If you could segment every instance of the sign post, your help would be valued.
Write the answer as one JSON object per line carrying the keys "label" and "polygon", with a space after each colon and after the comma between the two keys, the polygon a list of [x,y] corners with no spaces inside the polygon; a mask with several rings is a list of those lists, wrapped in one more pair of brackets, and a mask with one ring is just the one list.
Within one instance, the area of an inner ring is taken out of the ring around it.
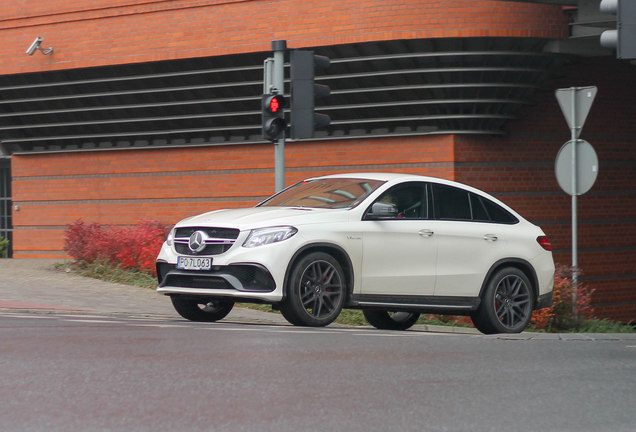
{"label": "sign post", "polygon": [[[572,301],[573,314],[576,320],[576,305],[578,278],[578,255],[577,196],[587,192],[594,182],[598,171],[598,160],[591,145],[585,141],[578,140],[590,109],[597,93],[597,87],[593,86],[586,87],[574,87],[556,90],[555,95],[570,129],[571,133],[571,140],[562,147],[557,157],[556,168],[557,179],[562,189],[572,197],[572,282],[573,286]],[[582,192],[579,171],[587,171],[581,165],[581,161],[588,159],[592,161],[589,171],[593,174],[593,179],[587,189]],[[584,147],[587,153],[593,152],[593,157],[581,158],[577,151]],[[570,178],[569,187],[564,187],[564,184],[568,184],[567,180],[562,180],[565,176]],[[569,152],[569,165],[567,162]]]}

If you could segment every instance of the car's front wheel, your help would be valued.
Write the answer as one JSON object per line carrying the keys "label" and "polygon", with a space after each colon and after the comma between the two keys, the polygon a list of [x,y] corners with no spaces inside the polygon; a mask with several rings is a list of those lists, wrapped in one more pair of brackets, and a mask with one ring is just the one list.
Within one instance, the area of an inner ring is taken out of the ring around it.
{"label": "car's front wheel", "polygon": [[174,308],[182,317],[191,321],[208,322],[214,322],[225,318],[231,311],[234,305],[233,301],[213,300],[204,300],[179,296],[172,296],[171,299]]}
{"label": "car's front wheel", "polygon": [[470,315],[476,328],[485,334],[504,333],[518,333],[524,330],[530,322],[533,308],[533,291],[528,277],[519,269],[511,267],[498,270],[490,279],[484,291],[481,303],[478,309]]}
{"label": "car's front wheel", "polygon": [[305,256],[295,263],[291,271],[285,299],[280,306],[280,310],[285,318],[294,325],[320,327],[328,325],[337,318],[343,307],[346,294],[346,286],[344,273],[338,261],[332,256],[323,252],[312,252]]}
{"label": "car's front wheel", "polygon": [[363,309],[363,314],[366,320],[373,326],[378,329],[387,330],[407,330],[415,324],[419,318],[420,314],[415,312],[391,312],[383,310]]}

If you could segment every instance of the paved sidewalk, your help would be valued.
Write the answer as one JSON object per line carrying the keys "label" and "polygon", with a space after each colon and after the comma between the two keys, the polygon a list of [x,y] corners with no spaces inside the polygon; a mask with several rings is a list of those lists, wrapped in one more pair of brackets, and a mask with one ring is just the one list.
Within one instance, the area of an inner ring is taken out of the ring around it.
{"label": "paved sidewalk", "polygon": [[[106,282],[57,270],[54,265],[61,260],[35,259],[0,259],[0,309],[34,310],[44,312],[74,311],[84,313],[154,315],[182,319],[174,310],[169,298],[150,289]],[[276,314],[235,307],[225,321],[233,321],[271,324],[287,324],[283,317]]]}

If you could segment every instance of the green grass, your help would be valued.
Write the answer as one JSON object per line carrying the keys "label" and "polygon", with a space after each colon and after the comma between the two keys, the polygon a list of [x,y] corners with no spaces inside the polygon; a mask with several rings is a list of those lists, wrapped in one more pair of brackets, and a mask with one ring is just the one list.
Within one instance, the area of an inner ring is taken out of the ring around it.
{"label": "green grass", "polygon": [[123,269],[119,266],[114,266],[110,263],[106,261],[96,261],[92,263],[79,262],[75,263],[58,264],[56,267],[61,271],[70,272],[86,277],[117,283],[153,289],[157,286],[157,282],[156,278],[146,273],[130,269]]}
{"label": "green grass", "polygon": [[583,321],[575,332],[582,333],[635,333],[636,329],[633,324],[627,324],[619,323],[606,319],[592,319]]}
{"label": "green grass", "polygon": [[[466,327],[471,327],[463,317],[441,315],[424,314],[423,313],[416,324],[439,325],[443,326]],[[370,325],[364,317],[362,311],[351,309],[343,309],[335,322],[340,324],[352,326],[368,326]],[[236,306],[266,312],[281,313],[273,309],[271,305],[263,304],[258,304],[240,303]]]}
{"label": "green grass", "polygon": [[[364,318],[361,311],[355,310],[351,310],[345,309],[339,315],[335,322],[340,324],[354,326],[360,326],[369,325]],[[271,305],[265,304],[260,304],[240,303],[236,305],[240,307],[267,312],[276,313],[281,313],[273,309]]]}
{"label": "green grass", "polygon": [[[471,325],[462,320],[462,317],[438,315],[423,314],[416,324],[422,324],[448,326],[461,327],[471,327]],[[360,310],[348,309],[343,309],[335,322],[340,324],[354,326],[368,326],[369,324],[364,317],[362,312]],[[263,304],[238,303],[237,306],[266,312],[281,313],[273,309],[271,305]]]}

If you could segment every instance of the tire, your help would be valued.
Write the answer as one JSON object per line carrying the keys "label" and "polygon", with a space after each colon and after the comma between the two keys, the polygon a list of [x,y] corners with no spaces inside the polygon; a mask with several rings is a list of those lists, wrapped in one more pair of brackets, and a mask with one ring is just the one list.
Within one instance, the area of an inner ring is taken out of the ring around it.
{"label": "tire", "polygon": [[292,268],[287,287],[286,296],[280,307],[283,316],[293,325],[315,327],[323,327],[333,322],[339,315],[343,307],[346,295],[346,284],[343,270],[337,260],[327,253],[319,252],[312,252],[300,259]]}
{"label": "tire", "polygon": [[362,311],[365,318],[371,325],[378,329],[385,330],[406,330],[412,327],[416,323],[420,316],[420,314],[415,312],[391,312],[383,310],[363,309]]}
{"label": "tire", "polygon": [[530,321],[533,309],[533,289],[527,276],[519,269],[512,267],[508,267],[498,270],[489,280],[482,297],[481,303],[478,309],[470,315],[476,328],[485,334],[506,333],[519,333],[525,329]]}
{"label": "tire", "polygon": [[225,318],[230,312],[234,306],[234,302],[214,299],[203,300],[190,298],[181,296],[172,296],[171,299],[174,308],[182,317],[191,321],[204,322],[214,322]]}

